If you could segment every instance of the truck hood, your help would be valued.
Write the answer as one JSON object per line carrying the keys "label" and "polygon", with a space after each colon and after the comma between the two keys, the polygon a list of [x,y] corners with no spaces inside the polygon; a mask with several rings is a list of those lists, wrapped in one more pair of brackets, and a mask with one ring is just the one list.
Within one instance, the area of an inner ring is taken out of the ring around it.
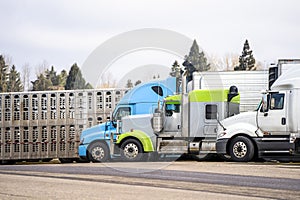
{"label": "truck hood", "polygon": [[105,131],[105,127],[108,126],[111,131],[111,122],[104,122],[106,123],[102,123],[98,125],[94,126],[90,128],[84,129],[81,134],[80,138],[82,139],[83,138],[91,137],[95,135],[101,136],[99,135],[102,134],[102,136]]}
{"label": "truck hood", "polygon": [[224,127],[227,128],[227,127],[237,123],[246,123],[254,125],[256,124],[256,111],[250,111],[252,112],[247,112],[241,113],[237,115],[230,117],[226,119],[222,120],[222,122],[221,122]]}

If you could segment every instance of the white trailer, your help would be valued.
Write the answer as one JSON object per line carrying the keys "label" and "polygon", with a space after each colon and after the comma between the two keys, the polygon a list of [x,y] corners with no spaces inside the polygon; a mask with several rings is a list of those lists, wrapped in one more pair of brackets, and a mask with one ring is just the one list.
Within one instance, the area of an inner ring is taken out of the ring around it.
{"label": "white trailer", "polygon": [[300,59],[279,59],[276,65],[272,64],[267,70],[247,71],[227,71],[213,72],[209,71],[203,72],[198,72],[193,74],[193,82],[189,83],[189,90],[202,89],[226,89],[234,85],[239,89],[240,99],[240,112],[251,111],[255,110],[261,99],[260,93],[264,90],[270,89],[271,85],[275,82],[278,77],[287,72],[287,70],[293,67],[300,67]]}
{"label": "white trailer", "polygon": [[266,90],[268,87],[268,77],[269,72],[265,70],[263,71],[232,71],[210,72],[202,72],[194,73],[194,76],[192,86],[193,89],[226,89],[234,85],[239,89],[240,99],[240,112],[250,111],[255,110],[257,106],[261,99],[259,95],[262,90]]}

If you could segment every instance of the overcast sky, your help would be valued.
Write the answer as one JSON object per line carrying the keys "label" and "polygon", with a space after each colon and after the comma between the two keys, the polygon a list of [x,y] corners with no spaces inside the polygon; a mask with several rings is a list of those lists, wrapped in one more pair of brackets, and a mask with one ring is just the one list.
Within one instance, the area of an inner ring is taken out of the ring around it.
{"label": "overcast sky", "polygon": [[112,37],[128,31],[145,28],[157,28],[171,30],[197,40],[200,47],[209,55],[215,55],[221,57],[228,53],[240,54],[244,42],[247,38],[256,59],[262,62],[275,61],[279,58],[300,58],[300,1],[296,0],[197,0],[122,0],[118,1],[114,0],[103,1],[99,0],[92,1],[88,0],[81,1],[71,0],[0,0],[0,17],[1,21],[0,42],[0,54],[10,55],[13,63],[20,69],[25,62],[34,67],[45,60],[59,70],[64,68],[68,70],[75,61],[80,66],[94,49]]}

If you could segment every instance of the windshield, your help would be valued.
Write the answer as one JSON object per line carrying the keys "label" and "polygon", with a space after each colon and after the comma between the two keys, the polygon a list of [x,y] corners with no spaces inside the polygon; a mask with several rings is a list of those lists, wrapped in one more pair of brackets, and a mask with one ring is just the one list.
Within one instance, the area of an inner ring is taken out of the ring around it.
{"label": "windshield", "polygon": [[113,119],[114,121],[121,120],[123,116],[124,117],[130,115],[131,115],[131,108],[129,107],[119,107],[117,111],[115,113],[113,117]]}
{"label": "windshield", "polygon": [[165,105],[165,115],[168,116],[172,116],[174,112],[175,113],[179,113],[180,111],[180,104],[172,104],[168,103],[166,104]]}

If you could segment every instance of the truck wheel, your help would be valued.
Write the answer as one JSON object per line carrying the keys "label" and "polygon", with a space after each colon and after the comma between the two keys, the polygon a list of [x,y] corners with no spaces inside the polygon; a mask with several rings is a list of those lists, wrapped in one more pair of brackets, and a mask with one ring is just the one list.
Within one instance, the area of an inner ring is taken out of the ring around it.
{"label": "truck wheel", "polygon": [[138,141],[134,139],[129,139],[122,143],[121,148],[121,157],[123,161],[127,161],[131,162],[136,161],[140,161],[143,159],[144,155],[142,146],[139,141]]}
{"label": "truck wheel", "polygon": [[96,142],[98,143],[93,143],[88,149],[88,160],[94,162],[104,162],[108,160],[109,156],[109,151],[108,147],[104,144],[100,142]]}
{"label": "truck wheel", "polygon": [[247,162],[253,159],[254,155],[254,147],[252,142],[249,138],[241,136],[238,136],[232,140],[230,144],[229,151],[231,158],[233,161],[242,162]]}

